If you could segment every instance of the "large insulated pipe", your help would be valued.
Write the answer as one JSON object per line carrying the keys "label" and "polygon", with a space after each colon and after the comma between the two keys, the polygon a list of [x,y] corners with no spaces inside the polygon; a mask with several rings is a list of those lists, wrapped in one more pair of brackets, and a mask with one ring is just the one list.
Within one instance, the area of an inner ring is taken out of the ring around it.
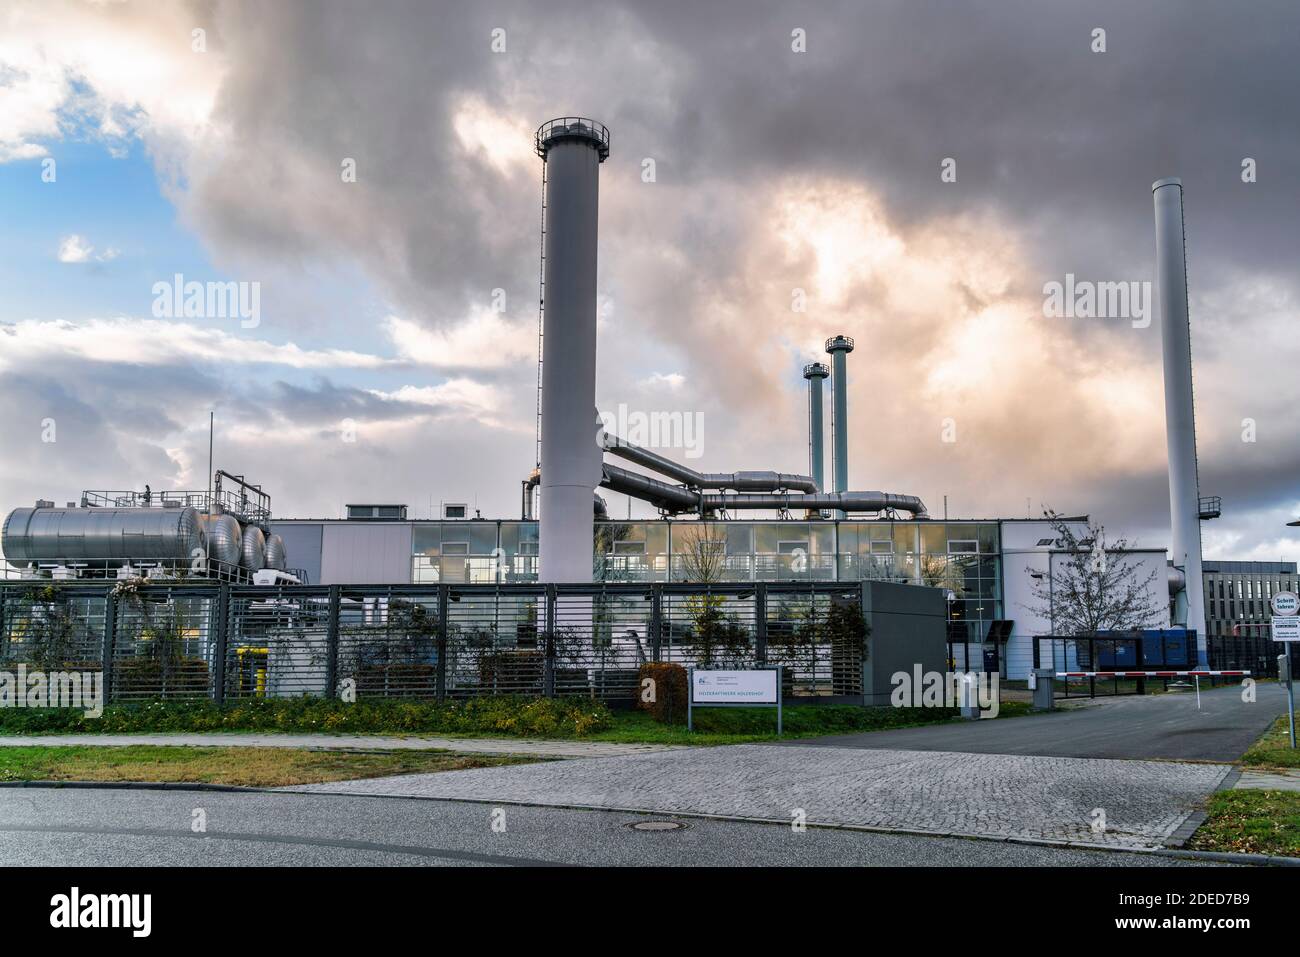
{"label": "large insulated pipe", "polygon": [[918,497],[877,491],[848,491],[805,495],[788,493],[758,494],[706,494],[701,497],[704,510],[732,509],[736,510],[779,509],[794,510],[803,509],[814,510],[833,509],[842,514],[846,512],[877,512],[889,509],[908,512],[916,518],[929,518],[926,506]]}
{"label": "large insulated pipe", "polygon": [[916,518],[928,518],[928,512],[923,502],[915,496],[873,491],[804,494],[794,493],[715,494],[703,493],[668,483],[606,463],[603,468],[602,486],[643,500],[669,513],[693,512],[704,513],[723,509],[744,510],[810,510],[835,509],[858,512],[890,509],[908,512]]}
{"label": "large insulated pipe", "polygon": [[1152,184],[1156,232],[1156,280],[1162,336],[1173,564],[1184,572],[1185,586],[1176,604],[1177,623],[1197,631],[1198,665],[1207,665],[1206,621],[1204,607],[1199,508],[1199,489],[1196,448],[1184,234],[1183,191],[1180,179],[1167,177]]}
{"label": "large insulated pipe", "polygon": [[[848,436],[846,355],[855,348],[852,338],[840,335],[827,340],[824,350],[832,356],[833,376],[832,384],[833,396],[833,417],[832,422],[833,448],[834,492],[845,492],[848,488]],[[836,518],[844,518],[844,512],[838,512]]]}
{"label": "large insulated pipe", "polygon": [[819,490],[812,476],[770,471],[742,471],[718,473],[701,473],[649,450],[633,444],[613,434],[602,430],[601,446],[612,454],[669,477],[692,489],[733,489],[739,491],[768,491],[787,490],[805,492],[813,492]]}
{"label": "large insulated pipe", "polygon": [[594,438],[597,309],[596,292],[599,165],[609,154],[609,130],[588,119],[563,117],[542,125],[535,136],[535,149],[545,163],[545,213],[539,562],[539,580],[547,582],[591,582],[593,559],[593,493],[602,476],[601,455]]}
{"label": "large insulated pipe", "polygon": [[823,382],[831,373],[826,365],[818,362],[806,365],[803,370],[803,376],[808,382],[809,424],[809,462],[810,474],[818,491],[824,491],[824,434],[823,411]]}

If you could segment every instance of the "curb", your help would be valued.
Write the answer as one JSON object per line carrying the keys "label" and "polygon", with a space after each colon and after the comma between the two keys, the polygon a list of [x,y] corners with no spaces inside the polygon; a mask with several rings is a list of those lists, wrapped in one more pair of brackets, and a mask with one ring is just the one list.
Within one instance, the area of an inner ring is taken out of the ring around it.
{"label": "curb", "polygon": [[122,781],[58,781],[24,780],[26,781],[0,781],[0,788],[95,789],[122,790],[210,791],[223,792],[264,792],[268,789],[245,786],[226,785],[197,782],[144,782]]}

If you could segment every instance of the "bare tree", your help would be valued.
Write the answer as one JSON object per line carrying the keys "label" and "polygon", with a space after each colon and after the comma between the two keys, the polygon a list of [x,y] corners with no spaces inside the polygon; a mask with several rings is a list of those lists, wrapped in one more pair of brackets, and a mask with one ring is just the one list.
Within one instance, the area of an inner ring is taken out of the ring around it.
{"label": "bare tree", "polygon": [[1093,636],[1100,632],[1137,630],[1152,625],[1158,617],[1161,607],[1151,596],[1149,588],[1158,575],[1154,569],[1143,577],[1136,573],[1135,563],[1128,551],[1130,544],[1125,537],[1107,542],[1103,526],[1089,522],[1085,536],[1080,537],[1065,518],[1050,509],[1043,512],[1056,536],[1055,546],[1063,560],[1054,562],[1047,576],[1028,571],[1032,578],[1031,590],[1036,603],[1027,609],[1051,622],[1054,633],[1064,636]]}
{"label": "bare tree", "polygon": [[726,537],[714,524],[701,522],[683,533],[682,540],[684,547],[680,560],[682,579],[693,583],[712,584],[723,580],[726,563]]}

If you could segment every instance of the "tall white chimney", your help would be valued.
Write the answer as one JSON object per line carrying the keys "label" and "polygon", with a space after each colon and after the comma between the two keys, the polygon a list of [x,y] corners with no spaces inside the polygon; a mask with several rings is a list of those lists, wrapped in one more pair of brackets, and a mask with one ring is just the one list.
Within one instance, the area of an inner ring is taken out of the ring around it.
{"label": "tall white chimney", "polygon": [[591,582],[593,569],[593,492],[601,477],[601,451],[598,446],[595,400],[597,303],[596,296],[599,167],[609,153],[609,132],[603,125],[584,118],[563,117],[545,123],[536,134],[535,147],[545,164],[545,218],[539,554],[539,580],[546,582]]}
{"label": "tall white chimney", "polygon": [[1190,336],[1187,293],[1182,183],[1178,178],[1166,178],[1153,183],[1156,236],[1156,281],[1162,337],[1171,521],[1171,548],[1173,564],[1184,572],[1185,585],[1176,597],[1176,623],[1197,631],[1197,655],[1200,666],[1207,663],[1206,619],[1204,603],[1200,527],[1200,503],[1196,448]]}

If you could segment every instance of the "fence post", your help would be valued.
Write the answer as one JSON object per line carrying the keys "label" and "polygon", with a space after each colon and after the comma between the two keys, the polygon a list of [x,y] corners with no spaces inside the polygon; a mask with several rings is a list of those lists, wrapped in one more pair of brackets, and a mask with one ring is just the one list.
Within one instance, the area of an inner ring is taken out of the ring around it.
{"label": "fence post", "polygon": [[213,655],[213,681],[212,690],[214,702],[219,706],[224,703],[228,641],[229,605],[229,583],[222,582],[218,587],[218,592],[215,604],[215,643]]}
{"label": "fence post", "polygon": [[112,689],[113,657],[117,623],[117,600],[112,590],[107,588],[105,596],[104,627],[102,647],[102,678],[104,703],[112,701]]}
{"label": "fence post", "polygon": [[767,662],[767,583],[757,583],[755,590],[754,610],[755,620],[755,663],[757,667],[765,667]]}
{"label": "fence post", "polygon": [[662,645],[662,601],[663,593],[661,583],[651,583],[651,609],[649,630],[650,630],[651,653],[652,661],[657,663],[661,661]]}
{"label": "fence post", "polygon": [[449,587],[446,583],[438,585],[438,600],[437,649],[438,659],[437,663],[435,692],[438,702],[446,699],[448,632],[449,594]]}
{"label": "fence post", "polygon": [[341,592],[341,585],[329,585],[328,600],[326,685],[325,696],[330,699],[337,698],[339,639],[339,619]]}
{"label": "fence post", "polygon": [[549,699],[555,696],[555,658],[556,650],[555,639],[557,594],[555,584],[546,584],[545,589],[545,634],[543,682],[543,695]]}

